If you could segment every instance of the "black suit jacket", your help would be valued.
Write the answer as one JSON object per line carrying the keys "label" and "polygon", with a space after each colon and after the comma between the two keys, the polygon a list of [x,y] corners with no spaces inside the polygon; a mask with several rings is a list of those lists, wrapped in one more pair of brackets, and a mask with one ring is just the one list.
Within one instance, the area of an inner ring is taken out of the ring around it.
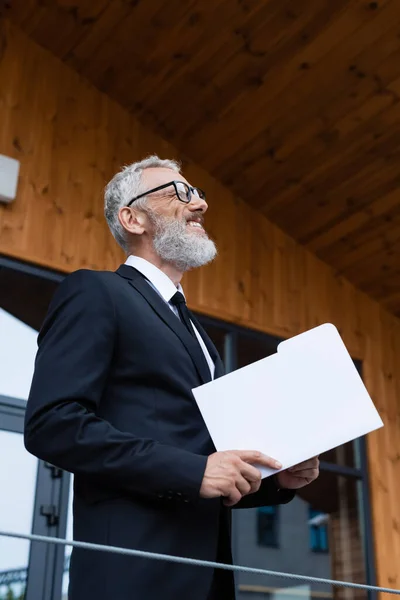
{"label": "black suit jacket", "polygon": [[[34,374],[26,411],[25,446],[32,454],[74,474],[74,539],[216,561],[219,534],[219,560],[230,562],[229,523],[230,512],[218,499],[206,500],[198,497],[208,456],[215,450],[191,391],[195,387],[210,380],[210,373],[201,348],[164,301],[136,269],[123,264],[116,273],[79,270],[64,279],[55,294],[39,336]],[[208,569],[83,550],[73,550],[70,572],[70,600],[147,600],[185,598],[205,600],[211,585],[212,571]],[[269,477],[257,494],[247,497],[240,503],[241,507],[288,502],[293,496],[292,492],[278,491]],[[222,363],[214,346],[200,325],[196,323],[216,365],[216,377],[223,374]],[[233,598],[233,579],[229,576],[225,598]]]}

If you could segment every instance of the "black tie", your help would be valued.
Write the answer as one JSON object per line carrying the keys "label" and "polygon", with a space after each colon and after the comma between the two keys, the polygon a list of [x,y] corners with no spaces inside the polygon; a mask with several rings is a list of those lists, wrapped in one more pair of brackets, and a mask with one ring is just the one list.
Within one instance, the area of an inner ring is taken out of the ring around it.
{"label": "black tie", "polygon": [[187,307],[185,299],[181,292],[176,292],[169,302],[176,306],[181,320],[188,330],[190,334],[194,336],[197,339],[195,332],[192,325],[190,317],[190,313]]}

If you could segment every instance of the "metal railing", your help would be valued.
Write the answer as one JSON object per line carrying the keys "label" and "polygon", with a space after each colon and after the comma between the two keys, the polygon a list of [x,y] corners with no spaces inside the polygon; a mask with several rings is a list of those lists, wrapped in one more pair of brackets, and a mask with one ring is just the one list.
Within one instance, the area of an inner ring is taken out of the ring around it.
{"label": "metal railing", "polygon": [[145,551],[91,543],[31,534],[23,534],[0,530],[0,536],[28,540],[32,542],[40,542],[86,549],[94,551],[109,552],[123,555],[164,561],[209,568],[216,568],[230,571],[285,578],[310,583],[316,583],[375,592],[382,592],[396,595],[400,595],[400,589],[388,588],[357,583],[310,576],[287,572],[281,572],[272,570],[249,567],[238,565],[234,565],[157,553]]}

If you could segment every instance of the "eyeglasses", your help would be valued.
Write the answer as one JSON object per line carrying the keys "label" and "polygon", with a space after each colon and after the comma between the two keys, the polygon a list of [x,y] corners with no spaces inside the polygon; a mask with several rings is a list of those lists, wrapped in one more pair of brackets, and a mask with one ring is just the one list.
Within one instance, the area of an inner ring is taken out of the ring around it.
{"label": "eyeglasses", "polygon": [[174,186],[176,197],[181,201],[185,203],[189,203],[192,199],[192,195],[205,201],[206,196],[204,191],[199,188],[190,186],[184,182],[175,180],[149,190],[131,199],[127,205],[128,208],[134,201],[140,198],[148,195],[152,193],[166,188],[170,186]]}

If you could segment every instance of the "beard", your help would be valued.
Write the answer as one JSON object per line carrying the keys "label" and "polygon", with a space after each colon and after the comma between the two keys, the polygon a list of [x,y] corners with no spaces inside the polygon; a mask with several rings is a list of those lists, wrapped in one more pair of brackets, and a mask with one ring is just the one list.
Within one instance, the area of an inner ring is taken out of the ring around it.
{"label": "beard", "polygon": [[154,228],[153,245],[156,252],[161,259],[166,262],[171,264],[180,271],[183,272],[202,266],[212,261],[217,256],[217,249],[215,244],[205,233],[197,234],[195,232],[191,233],[187,229],[187,219],[178,220],[173,218],[165,217],[147,209],[146,213]]}

